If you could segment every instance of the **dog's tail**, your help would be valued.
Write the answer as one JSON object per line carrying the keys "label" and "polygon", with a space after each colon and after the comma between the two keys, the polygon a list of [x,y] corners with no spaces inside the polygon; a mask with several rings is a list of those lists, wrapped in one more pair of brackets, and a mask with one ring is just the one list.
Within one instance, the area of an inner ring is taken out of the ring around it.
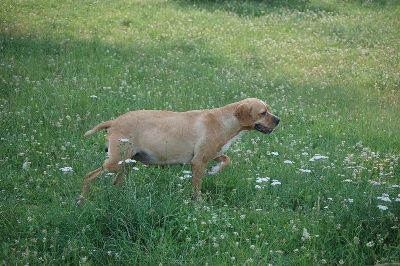
{"label": "dog's tail", "polygon": [[111,127],[112,123],[112,120],[108,120],[110,121],[106,121],[101,123],[97,125],[93,128],[85,133],[84,136],[88,136],[95,133],[95,132],[99,131],[103,129],[107,129]]}

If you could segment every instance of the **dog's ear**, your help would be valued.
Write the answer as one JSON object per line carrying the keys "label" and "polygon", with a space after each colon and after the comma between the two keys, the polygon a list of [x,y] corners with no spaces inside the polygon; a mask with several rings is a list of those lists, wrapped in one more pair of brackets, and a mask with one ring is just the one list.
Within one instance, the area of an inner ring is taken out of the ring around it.
{"label": "dog's ear", "polygon": [[252,107],[252,106],[248,104],[243,103],[239,105],[238,105],[235,111],[235,114],[234,114],[238,119],[240,123],[244,126],[250,126],[253,124],[253,120],[251,115]]}

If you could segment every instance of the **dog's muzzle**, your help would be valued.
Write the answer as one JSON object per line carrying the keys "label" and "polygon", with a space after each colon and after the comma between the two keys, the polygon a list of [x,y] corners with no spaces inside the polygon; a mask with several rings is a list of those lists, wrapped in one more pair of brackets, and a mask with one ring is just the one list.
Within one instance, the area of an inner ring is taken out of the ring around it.
{"label": "dog's muzzle", "polygon": [[279,123],[280,121],[280,118],[276,116],[274,116],[273,120],[275,124],[276,127]]}
{"label": "dog's muzzle", "polygon": [[281,118],[274,116],[273,120],[274,124],[274,128],[272,128],[266,127],[259,123],[255,124],[254,129],[260,132],[265,134],[269,134],[273,132],[275,127],[279,124]]}
{"label": "dog's muzzle", "polygon": [[269,128],[264,126],[260,124],[256,124],[254,127],[254,129],[264,134],[268,134],[272,133],[274,129]]}

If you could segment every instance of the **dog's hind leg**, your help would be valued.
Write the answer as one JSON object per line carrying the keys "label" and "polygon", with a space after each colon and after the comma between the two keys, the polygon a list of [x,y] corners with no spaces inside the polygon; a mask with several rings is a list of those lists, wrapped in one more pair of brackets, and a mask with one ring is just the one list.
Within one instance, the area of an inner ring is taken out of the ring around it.
{"label": "dog's hind leg", "polygon": [[130,139],[130,137],[128,138],[122,134],[123,135],[113,135],[113,137],[108,136],[106,140],[106,144],[108,148],[108,157],[104,164],[104,168],[111,172],[116,174],[113,180],[113,185],[118,185],[120,182],[129,171],[128,168],[135,166],[135,160],[130,160],[136,151],[134,146]]}
{"label": "dog's hind leg", "polygon": [[[125,139],[118,136],[114,136],[113,138],[107,138],[108,154],[109,156],[101,167],[90,173],[85,177],[82,192],[76,204],[82,204],[89,194],[90,190],[91,182],[97,179],[97,177],[101,174],[106,170],[112,173],[117,173],[112,184],[118,184],[124,176],[124,170],[127,159],[131,158],[134,151],[133,145],[129,142],[126,142]],[[91,132],[88,133],[91,134]]]}
{"label": "dog's hind leg", "polygon": [[113,180],[113,185],[120,185],[120,181],[124,179],[125,177],[125,173],[121,172],[118,172],[115,176]]}
{"label": "dog's hind leg", "polygon": [[221,155],[221,156],[214,158],[215,159],[213,160],[218,162],[218,164],[212,167],[208,170],[207,174],[212,175],[218,174],[220,172],[230,164],[230,159],[229,157],[225,155]]}
{"label": "dog's hind leg", "polygon": [[82,192],[77,201],[76,204],[81,205],[88,196],[90,191],[91,182],[96,179],[98,178],[96,177],[104,172],[104,168],[103,166],[86,175],[85,179],[84,180],[84,184],[82,190]]}
{"label": "dog's hind leg", "polygon": [[117,174],[114,180],[114,184],[117,180],[117,184],[118,183],[121,177],[117,177],[120,176],[120,172],[123,171],[121,156],[116,155],[111,153],[109,158],[105,160],[104,164],[99,168],[92,172],[86,175],[85,179],[84,180],[84,184],[82,190],[82,192],[77,202],[78,205],[82,204],[89,194],[92,181],[96,180],[98,176],[104,172],[106,170],[113,173],[117,173]]}

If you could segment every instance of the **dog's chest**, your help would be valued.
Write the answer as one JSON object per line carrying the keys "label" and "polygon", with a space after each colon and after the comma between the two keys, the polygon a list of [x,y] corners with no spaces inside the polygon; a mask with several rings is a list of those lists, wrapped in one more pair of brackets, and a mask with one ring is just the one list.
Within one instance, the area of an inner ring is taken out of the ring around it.
{"label": "dog's chest", "polygon": [[248,132],[248,130],[245,130],[241,131],[235,136],[228,141],[221,149],[214,158],[216,158],[220,156],[226,152],[228,150],[232,143],[233,143],[243,135],[247,132]]}

